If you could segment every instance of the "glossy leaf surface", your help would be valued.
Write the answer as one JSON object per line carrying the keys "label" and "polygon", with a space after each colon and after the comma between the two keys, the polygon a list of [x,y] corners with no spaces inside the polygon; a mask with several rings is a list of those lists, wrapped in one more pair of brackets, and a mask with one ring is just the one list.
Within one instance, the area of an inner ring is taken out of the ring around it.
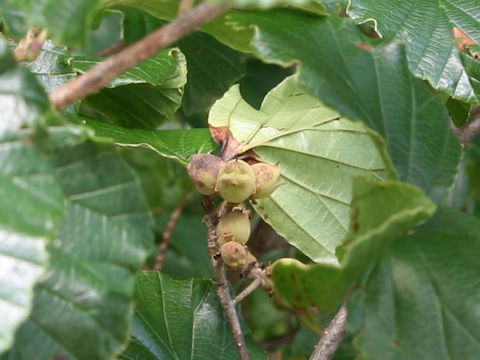
{"label": "glossy leaf surface", "polygon": [[480,85],[470,77],[469,71],[460,53],[459,47],[466,42],[472,41],[476,44],[480,44],[480,4],[474,0],[422,0],[414,2],[389,0],[380,2],[369,0],[352,0],[348,12],[349,16],[358,22],[373,21],[378,32],[382,35],[388,37],[397,37],[405,42],[410,71],[416,76],[429,81],[434,88],[445,90],[458,99],[472,103],[480,103]]}

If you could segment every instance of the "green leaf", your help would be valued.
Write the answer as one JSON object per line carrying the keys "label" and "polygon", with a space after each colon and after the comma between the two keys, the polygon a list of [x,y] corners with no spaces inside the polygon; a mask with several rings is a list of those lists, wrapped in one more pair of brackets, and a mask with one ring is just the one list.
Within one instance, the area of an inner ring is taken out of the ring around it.
{"label": "green leaf", "polygon": [[[108,87],[97,94],[87,98],[83,101],[112,123],[128,127],[141,127],[155,129],[162,123],[173,118],[173,114],[180,106],[186,81],[186,64],[184,55],[177,49],[166,49],[153,58],[148,59],[118,76]],[[91,57],[75,57],[71,62],[73,69],[82,74],[103,59]]]}
{"label": "green leaf", "polygon": [[[172,359],[216,359],[220,360],[229,359],[238,359],[236,348],[232,338],[231,331],[215,292],[215,286],[212,281],[193,279],[182,281],[174,280],[169,277],[158,272],[150,272],[142,271],[137,278],[136,285],[136,296],[138,303],[134,316],[133,336],[130,345],[120,359],[140,359],[149,360]],[[248,331],[244,328],[249,352],[252,359],[268,359],[266,355],[252,340]]]}
{"label": "green leaf", "polygon": [[55,166],[53,174],[57,178],[64,194],[65,210],[58,237],[49,244],[50,268],[44,279],[35,289],[34,307],[31,316],[20,328],[16,337],[15,347],[5,356],[9,359],[61,358],[78,359],[103,359],[112,358],[122,351],[129,334],[132,309],[135,272],[144,261],[153,243],[150,213],[137,177],[114,150],[111,143],[94,141],[88,134],[77,129],[51,128],[52,162]]}
{"label": "green leaf", "polygon": [[22,37],[26,34],[28,30],[28,26],[26,22],[26,14],[16,5],[10,0],[0,0],[0,18],[2,21],[2,32],[10,37],[18,39]]}
{"label": "green leaf", "polygon": [[54,176],[52,167],[47,158],[39,153],[35,148],[26,144],[26,138],[6,141],[0,141],[0,316],[2,323],[0,330],[0,354],[12,346],[15,332],[20,325],[29,315],[32,308],[33,288],[35,284],[47,270],[48,264],[47,243],[54,239],[63,211],[63,198],[61,189]]}
{"label": "green leaf", "polygon": [[0,139],[4,139],[9,136],[14,136],[20,128],[27,125],[31,126],[39,122],[42,116],[50,107],[48,99],[45,93],[33,74],[21,66],[18,66],[5,40],[0,37],[0,102],[1,106],[0,123]]}
{"label": "green leaf", "polygon": [[346,5],[346,1],[340,0],[216,0],[217,2],[224,3],[228,3],[232,5],[236,8],[259,9],[266,9],[274,7],[295,7],[313,11],[314,12],[324,15],[329,11],[333,13],[340,13],[341,9]]}
{"label": "green leaf", "polygon": [[[202,221],[203,216],[185,215],[181,215],[178,220],[169,243],[169,247],[164,259],[164,263],[162,269],[162,273],[170,276],[176,279],[186,279],[194,277],[205,278],[211,278],[213,275],[210,258],[207,247],[207,233],[206,228]],[[156,226],[165,231],[170,214],[167,216],[161,218],[161,223]]]}
{"label": "green leaf", "polygon": [[470,103],[480,103],[480,88],[473,83],[462,59],[453,33],[454,29],[459,29],[478,44],[480,43],[480,8],[475,0],[420,0],[415,2],[388,0],[380,2],[369,0],[352,0],[348,12],[349,16],[357,22],[373,21],[378,32],[382,35],[388,37],[396,37],[405,42],[410,70],[418,77],[428,80],[434,88],[446,90],[454,97]]}
{"label": "green leaf", "polygon": [[453,210],[440,209],[435,217],[413,235],[404,237],[395,242],[389,251],[372,266],[369,276],[365,277],[357,304],[363,324],[360,334],[356,340],[356,344],[364,359],[423,359],[427,360],[468,359],[475,359],[480,350],[480,314],[475,310],[480,301],[478,289],[480,285],[480,268],[478,260],[480,253],[480,223],[478,219]]}
{"label": "green leaf", "polygon": [[72,117],[71,120],[76,123],[86,125],[94,129],[96,136],[110,138],[114,139],[115,143],[121,146],[138,147],[142,147],[150,149],[165,157],[178,160],[181,164],[186,165],[190,160],[191,156],[197,153],[209,153],[215,149],[217,145],[212,139],[207,129],[167,130],[129,129],[114,125],[83,117]]}
{"label": "green leaf", "polygon": [[[231,16],[231,22],[240,26],[256,25],[256,34],[253,42],[257,55],[266,61],[273,62],[286,66],[298,61],[301,65],[299,83],[308,91],[319,98],[324,103],[350,118],[362,120],[385,138],[389,152],[401,179],[419,187],[438,203],[442,200],[453,183],[460,159],[460,144],[449,128],[448,114],[444,105],[423,83],[410,76],[403,47],[396,43],[383,43],[373,46],[348,19],[315,17],[299,13],[277,10],[264,15],[251,12]],[[321,44],[312,52],[312,43]],[[298,31],[302,31],[302,37],[298,38]]]}
{"label": "green leaf", "polygon": [[187,57],[188,65],[188,82],[185,91],[185,96],[183,108],[187,115],[196,114],[208,110],[215,100],[219,98],[227,91],[230,86],[242,77],[245,71],[244,56],[240,53],[221,43],[210,35],[198,32],[184,38],[177,43]]}
{"label": "green leaf", "polygon": [[[261,110],[255,110],[242,99],[238,86],[232,87],[212,108],[209,115],[209,123],[215,133],[228,127],[234,139],[240,143],[229,156],[252,150],[265,162],[281,166],[283,183],[269,198],[259,200],[255,207],[262,217],[290,242],[316,262],[337,263],[334,251],[348,231],[353,176],[365,173],[380,180],[395,176],[385,152],[382,140],[360,123],[341,118],[338,114],[324,106],[315,98],[307,94],[299,86],[294,77],[290,77],[275,88],[264,99]],[[314,212],[307,211],[315,208]]]}
{"label": "green leaf", "polygon": [[[68,45],[81,45],[85,43],[87,37],[87,33],[90,28],[99,0],[46,0],[42,1],[28,0],[2,0],[1,5],[7,4],[8,9],[16,10],[16,14],[10,13],[8,19],[19,21],[23,16],[28,26],[37,26],[48,30],[49,34],[59,41]],[[15,28],[20,27],[15,24]],[[24,14],[17,15],[19,12]]]}
{"label": "green leaf", "polygon": [[281,296],[286,305],[293,308],[306,307],[313,305],[326,312],[330,312],[336,309],[340,305],[348,290],[354,283],[359,281],[370,265],[380,257],[392,243],[405,234],[417,224],[423,222],[432,215],[436,207],[423,193],[413,186],[404,183],[392,181],[376,182],[363,177],[357,177],[354,182],[354,197],[352,203],[352,210],[350,231],[346,238],[346,244],[336,251],[341,254],[341,267],[330,266],[325,264],[305,265],[294,259],[281,259],[274,264],[272,276],[274,281],[276,294]]}
{"label": "green leaf", "polygon": [[[35,74],[37,78],[43,86],[46,92],[49,93],[77,77],[77,73],[73,69],[69,63],[72,57],[66,47],[56,45],[47,39],[44,44],[42,50],[37,58],[33,62],[29,62],[25,64],[32,73]],[[74,113],[78,112],[78,103],[67,107],[67,112]]]}
{"label": "green leaf", "polygon": [[[222,96],[233,83],[242,77],[245,71],[244,55],[223,44],[208,34],[197,32],[183,38],[173,45],[179,47],[186,56],[188,66],[187,81],[183,103],[183,109],[187,115],[202,113],[208,110],[215,100]],[[128,44],[137,41],[151,32],[163,26],[166,22],[143,11],[131,8],[119,8],[124,14],[124,21],[123,25],[124,37]]]}

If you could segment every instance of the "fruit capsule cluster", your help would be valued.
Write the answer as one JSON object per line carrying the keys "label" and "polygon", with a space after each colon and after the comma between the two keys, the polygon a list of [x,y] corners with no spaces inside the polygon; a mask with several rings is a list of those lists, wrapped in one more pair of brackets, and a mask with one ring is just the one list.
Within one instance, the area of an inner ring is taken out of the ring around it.
{"label": "fruit capsule cluster", "polygon": [[250,235],[250,212],[243,202],[248,199],[254,200],[269,197],[281,183],[281,172],[278,166],[262,163],[256,163],[251,165],[244,161],[236,159],[226,162],[216,156],[208,154],[198,154],[193,156],[192,160],[187,166],[187,170],[192,181],[199,192],[205,195],[218,195],[225,200],[219,208],[219,221],[216,232],[220,253],[225,264],[231,269],[246,269],[249,264],[257,262],[255,258],[249,251],[246,245]]}

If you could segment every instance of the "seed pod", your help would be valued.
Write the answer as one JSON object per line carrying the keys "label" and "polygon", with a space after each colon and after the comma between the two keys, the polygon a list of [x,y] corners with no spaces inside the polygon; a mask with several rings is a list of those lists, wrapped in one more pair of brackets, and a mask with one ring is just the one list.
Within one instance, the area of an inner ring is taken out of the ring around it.
{"label": "seed pod", "polygon": [[237,269],[243,267],[247,264],[247,251],[243,245],[239,243],[234,241],[230,241],[223,244],[220,248],[220,252],[223,262],[229,267],[233,269]]}
{"label": "seed pod", "polygon": [[244,246],[237,242],[232,241],[224,244],[220,247],[220,253],[223,261],[230,269],[234,269],[245,270],[249,268],[249,265],[256,263],[257,259],[252,255],[246,246]]}
{"label": "seed pod", "polygon": [[281,176],[281,169],[277,166],[264,163],[257,163],[251,166],[256,178],[256,190],[251,197],[253,199],[259,199],[264,198],[272,194],[278,186],[282,184]]}
{"label": "seed pod", "polygon": [[220,245],[228,241],[236,241],[240,243],[244,244],[248,241],[250,234],[250,223],[248,211],[244,211],[239,208],[235,208],[235,209],[225,214],[221,217],[217,226],[217,240]]}
{"label": "seed pod", "polygon": [[197,154],[192,157],[191,162],[187,166],[188,173],[193,183],[199,192],[205,195],[213,195],[215,192],[215,187],[220,170],[224,167],[224,161],[216,156],[208,154]]}
{"label": "seed pod", "polygon": [[232,160],[227,162],[221,171],[219,172],[216,185],[216,189],[222,198],[232,203],[239,203],[245,200],[251,196],[255,189],[255,176],[249,164],[241,160]]}

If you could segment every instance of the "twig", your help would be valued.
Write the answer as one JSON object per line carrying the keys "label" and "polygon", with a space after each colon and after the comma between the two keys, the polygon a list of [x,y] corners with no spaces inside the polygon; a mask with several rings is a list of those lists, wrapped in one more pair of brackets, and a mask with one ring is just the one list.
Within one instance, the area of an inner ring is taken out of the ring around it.
{"label": "twig", "polygon": [[178,220],[184,208],[188,203],[190,199],[190,194],[188,193],[183,196],[181,201],[177,207],[172,213],[168,222],[165,230],[162,235],[162,241],[159,246],[159,248],[154,267],[154,270],[160,271],[162,270],[165,257],[173,231]]}
{"label": "twig", "polygon": [[172,21],[116,55],[98,64],[90,69],[85,73],[52,92],[49,97],[51,102],[57,109],[61,109],[89,95],[99,91],[116,78],[119,74],[154,55],[167,46],[171,44],[213,18],[227,11],[231,6],[223,4],[213,4],[207,1],[202,3],[191,10]]}
{"label": "twig", "polygon": [[256,289],[260,286],[261,280],[258,278],[256,278],[243,290],[233,299],[234,304],[238,304],[242,301],[248,296]]}
{"label": "twig", "polygon": [[103,57],[114,55],[125,49],[127,46],[126,42],[122,39],[108,47],[96,53],[96,56]]}
{"label": "twig", "polygon": [[451,126],[454,133],[463,145],[465,145],[474,139],[480,132],[480,107],[476,107],[471,110],[470,120],[467,124],[462,127],[458,128],[453,125],[453,122],[451,122]]}
{"label": "twig", "polygon": [[309,360],[329,360],[334,354],[338,348],[344,337],[345,333],[345,328],[347,317],[347,311],[345,307],[346,306],[342,306],[329,325],[325,330],[319,342],[315,347],[314,351]]}
{"label": "twig", "polygon": [[216,256],[218,249],[216,234],[216,226],[218,222],[218,218],[216,213],[213,199],[207,196],[202,196],[202,205],[206,213],[203,221],[207,227],[209,252],[210,252],[212,264],[214,270],[216,282],[216,292],[230,325],[237,350],[241,360],[250,360],[245,340],[238,316],[236,312],[234,301],[232,300],[228,286],[225,268],[221,259]]}

